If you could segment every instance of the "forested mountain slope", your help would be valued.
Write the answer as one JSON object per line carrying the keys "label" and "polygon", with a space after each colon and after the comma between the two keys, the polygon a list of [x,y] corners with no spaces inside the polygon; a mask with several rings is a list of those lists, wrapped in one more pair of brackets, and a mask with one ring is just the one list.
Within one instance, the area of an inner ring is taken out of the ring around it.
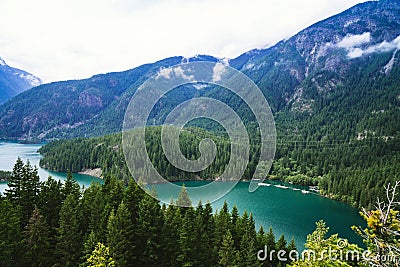
{"label": "forested mountain slope", "polygon": [[[250,51],[234,59],[224,62],[248,75],[262,90],[274,112],[281,137],[287,133],[300,133],[302,138],[317,140],[335,135],[335,139],[353,139],[370,132],[383,137],[393,136],[398,130],[396,117],[400,100],[399,81],[399,60],[400,54],[396,52],[400,47],[400,5],[398,1],[390,0],[382,0],[363,3],[332,17],[311,26],[291,38],[266,49]],[[219,60],[209,56],[198,56],[190,59],[179,57],[170,58],[123,72],[98,75],[86,80],[61,82],[43,85],[28,91],[12,100],[0,108],[0,138],[63,138],[83,136],[96,136],[120,131],[125,109],[135,91],[141,83],[161,69],[183,62],[207,60],[215,62]],[[178,91],[170,101],[181,101],[201,95],[223,98],[220,88],[205,88],[201,90],[188,88]],[[165,106],[162,114],[173,108],[169,105]],[[224,100],[229,103],[229,97]]]}

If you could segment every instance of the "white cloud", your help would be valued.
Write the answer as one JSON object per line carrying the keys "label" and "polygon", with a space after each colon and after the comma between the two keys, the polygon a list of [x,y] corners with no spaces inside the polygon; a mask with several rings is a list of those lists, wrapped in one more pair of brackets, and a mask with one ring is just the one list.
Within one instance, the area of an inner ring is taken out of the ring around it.
{"label": "white cloud", "polygon": [[161,68],[157,74],[156,79],[158,79],[162,77],[166,79],[170,79],[170,75],[172,71],[172,68]]}
{"label": "white cloud", "polygon": [[338,47],[349,49],[351,48],[360,46],[367,43],[370,43],[371,39],[370,34],[369,32],[366,32],[360,35],[349,35],[345,37],[338,43],[337,44]]}
{"label": "white cloud", "polygon": [[347,55],[350,58],[354,58],[361,57],[363,54],[363,50],[359,48],[351,48]]}
{"label": "white cloud", "polygon": [[186,80],[190,81],[194,81],[194,76],[185,74],[185,72],[179,65],[178,67],[172,68],[162,68],[159,70],[155,79],[166,78],[164,79],[169,79],[171,78],[171,74],[173,74],[177,77],[180,77]]}
{"label": "white cloud", "polygon": [[349,49],[349,51],[347,55],[349,58],[356,58],[360,57],[364,55],[381,52],[387,52],[396,49],[400,49],[400,36],[399,36],[390,42],[384,41],[378,44],[374,45],[372,45],[364,49],[358,48],[353,48]]}
{"label": "white cloud", "polygon": [[208,0],[172,0],[168,1],[152,0],[57,0],[1,0],[0,5],[0,25],[8,25],[0,28],[0,55],[12,66],[26,70],[42,78],[45,82],[68,79],[85,78],[94,74],[129,69],[139,65],[175,55],[190,56],[196,54],[209,54],[221,58],[226,57],[233,58],[244,52],[254,48],[260,48],[291,36],[306,27],[365,0],[302,0],[222,0],[218,1]]}
{"label": "white cloud", "polygon": [[180,77],[186,80],[190,81],[194,81],[194,76],[192,75],[186,75],[184,70],[179,66],[179,67],[174,68],[174,72],[177,77]]}
{"label": "white cloud", "polygon": [[222,75],[225,71],[225,67],[224,64],[220,63],[218,63],[213,67],[213,71],[212,80],[213,82],[217,82],[221,80]]}

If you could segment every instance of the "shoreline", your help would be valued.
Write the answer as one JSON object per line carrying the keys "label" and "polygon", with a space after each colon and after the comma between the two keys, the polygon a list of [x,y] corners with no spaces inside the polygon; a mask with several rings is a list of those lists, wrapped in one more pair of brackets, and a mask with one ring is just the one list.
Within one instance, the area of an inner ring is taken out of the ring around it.
{"label": "shoreline", "polygon": [[104,178],[102,176],[102,172],[101,168],[97,168],[93,169],[87,169],[83,171],[78,172],[78,174],[82,174],[92,176],[100,179]]}
{"label": "shoreline", "polygon": [[[77,174],[81,174],[91,176],[96,178],[103,179],[102,175],[102,171],[101,168],[97,168],[93,169],[85,169],[87,170],[77,172]],[[329,195],[321,192],[313,192],[311,191],[310,193],[317,195],[321,197],[335,201],[352,206],[354,208],[358,209],[358,207],[346,201],[341,200],[334,196]],[[215,179],[208,178],[204,179],[202,179],[196,178],[198,179],[190,180],[172,180],[167,182],[187,182],[194,181],[223,182],[230,182],[235,181],[235,179],[227,180],[222,180],[217,178]],[[265,179],[264,182],[267,181],[271,181],[277,183],[285,183],[291,186],[295,185],[296,186],[305,187],[309,188],[310,186],[293,183],[286,182],[282,180],[273,178],[275,179]],[[243,182],[249,182],[252,180],[250,179],[241,179],[238,181]],[[163,184],[163,182],[159,183],[154,183],[148,184],[150,185]],[[41,167],[46,170],[55,171],[50,169],[45,168]]]}

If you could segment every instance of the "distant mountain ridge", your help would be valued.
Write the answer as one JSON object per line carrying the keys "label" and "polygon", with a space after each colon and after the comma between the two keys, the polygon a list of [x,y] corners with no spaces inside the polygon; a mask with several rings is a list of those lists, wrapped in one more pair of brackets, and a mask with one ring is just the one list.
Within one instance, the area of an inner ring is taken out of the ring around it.
{"label": "distant mountain ridge", "polygon": [[[333,135],[333,131],[341,119],[349,120],[349,127],[340,127],[340,136],[344,138],[355,138],[362,132],[385,132],[385,136],[394,135],[400,130],[393,126],[388,130],[377,126],[377,121],[391,113],[390,121],[395,121],[400,99],[399,79],[400,75],[399,57],[400,41],[400,2],[393,0],[380,0],[359,4],[339,14],[314,24],[288,39],[268,48],[251,50],[233,59],[223,61],[230,66],[242,71],[258,85],[266,97],[276,117],[278,129],[283,133],[297,133],[305,137],[318,139]],[[0,138],[65,138],[81,136],[96,136],[120,131],[125,110],[136,89],[149,77],[160,70],[186,61],[222,61],[211,56],[200,55],[192,58],[173,57],[122,72],[97,75],[85,80],[58,82],[39,86],[23,93],[0,107]],[[221,97],[219,89],[197,90],[186,88],[174,96],[179,100],[184,100],[200,94]],[[372,112],[386,109],[386,114]],[[296,119],[296,124],[288,122]]]}
{"label": "distant mountain ridge", "polygon": [[8,66],[4,60],[0,57],[0,105],[6,102],[6,101],[22,92],[34,87],[39,85],[43,82],[39,78],[25,71]]}

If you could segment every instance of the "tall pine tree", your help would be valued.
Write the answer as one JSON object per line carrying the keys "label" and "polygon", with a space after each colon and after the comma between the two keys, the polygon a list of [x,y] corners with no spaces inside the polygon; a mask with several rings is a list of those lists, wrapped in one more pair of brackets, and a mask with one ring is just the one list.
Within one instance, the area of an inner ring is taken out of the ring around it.
{"label": "tall pine tree", "polygon": [[18,205],[20,204],[21,192],[21,183],[24,175],[23,170],[24,164],[21,158],[18,157],[13,169],[11,176],[10,176],[7,184],[9,188],[5,190],[5,194],[8,199],[13,203]]}
{"label": "tall pine tree", "polygon": [[58,234],[57,253],[59,256],[59,262],[61,266],[76,266],[79,264],[81,256],[83,239],[80,227],[80,220],[79,199],[76,194],[71,193],[67,196],[63,205],[60,212],[60,221],[58,230]]}
{"label": "tall pine tree", "polygon": [[118,207],[116,214],[112,209],[109,219],[107,228],[108,232],[107,237],[107,241],[110,251],[110,256],[114,259],[116,266],[133,266],[136,259],[133,253],[134,249],[134,244],[131,243],[132,236],[134,235],[133,226],[130,219],[130,214],[127,208],[122,201]]}
{"label": "tall pine tree", "polygon": [[1,265],[6,267],[19,266],[24,266],[24,257],[23,237],[20,225],[20,213],[19,206],[15,205],[7,199],[0,201],[0,253]]}
{"label": "tall pine tree", "polygon": [[44,218],[40,213],[39,209],[36,206],[31,217],[28,222],[25,232],[26,246],[26,251],[28,259],[30,266],[48,266],[52,265],[53,256],[50,252],[50,232],[48,227]]}
{"label": "tall pine tree", "polygon": [[229,229],[223,237],[222,243],[220,248],[218,252],[219,257],[218,266],[223,267],[238,267],[239,265],[239,254],[235,248],[234,243],[234,241],[231,234]]}

